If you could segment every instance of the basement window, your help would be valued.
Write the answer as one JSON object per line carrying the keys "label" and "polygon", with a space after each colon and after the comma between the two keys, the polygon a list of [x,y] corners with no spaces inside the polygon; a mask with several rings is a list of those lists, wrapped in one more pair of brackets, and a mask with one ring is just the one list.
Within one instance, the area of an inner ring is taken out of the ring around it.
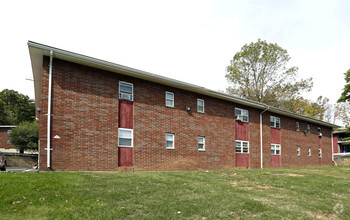
{"label": "basement window", "polygon": [[271,144],[271,155],[281,155],[281,146],[278,144]]}
{"label": "basement window", "polygon": [[130,129],[119,128],[118,131],[118,146],[121,147],[133,147],[133,131],[134,130]]}
{"label": "basement window", "polygon": [[245,141],[238,141],[237,139],[236,144],[236,153],[249,153],[249,142]]}
{"label": "basement window", "polygon": [[201,151],[205,151],[205,137],[198,137],[198,150]]}
{"label": "basement window", "polygon": [[169,149],[175,149],[174,140],[175,142],[174,138],[174,134],[170,133],[166,133],[166,148]]}
{"label": "basement window", "polygon": [[271,127],[278,128],[280,128],[280,118],[274,116],[270,116],[270,123]]}
{"label": "basement window", "polygon": [[204,100],[200,99],[197,99],[197,111],[200,113],[204,113]]}
{"label": "basement window", "polygon": [[126,82],[122,81],[120,81],[119,84],[119,99],[127,100],[129,101],[133,101],[133,84],[131,83]]}
{"label": "basement window", "polygon": [[235,119],[239,121],[245,122],[249,122],[249,114],[248,110],[243,109],[239,108],[235,108]]}
{"label": "basement window", "polygon": [[166,106],[169,107],[174,107],[174,93],[166,91],[166,96],[165,94],[166,98],[165,96],[166,102]]}

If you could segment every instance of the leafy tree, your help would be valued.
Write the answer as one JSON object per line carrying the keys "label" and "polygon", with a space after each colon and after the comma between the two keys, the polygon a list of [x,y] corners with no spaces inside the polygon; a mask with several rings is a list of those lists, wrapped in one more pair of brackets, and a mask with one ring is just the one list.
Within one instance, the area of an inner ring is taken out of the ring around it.
{"label": "leafy tree", "polygon": [[350,125],[350,102],[348,101],[343,102],[337,103],[336,108],[336,113],[337,115],[346,127],[349,127]]}
{"label": "leafy tree", "polygon": [[310,91],[313,85],[312,78],[304,79],[297,81],[297,67],[287,67],[290,58],[286,50],[276,44],[268,43],[259,39],[256,43],[245,44],[240,51],[236,53],[227,68],[226,79],[234,86],[228,88],[226,92],[248,99],[265,103],[269,105],[281,108],[283,104],[293,98],[297,98],[300,94],[301,91]]}
{"label": "leafy tree", "polygon": [[30,150],[37,150],[38,148],[38,124],[36,121],[32,122],[25,121],[21,123],[17,127],[12,129],[12,131],[10,135],[11,143],[15,146],[22,152],[27,149]]}
{"label": "leafy tree", "polygon": [[341,102],[350,101],[350,68],[348,71],[344,73],[345,77],[346,84],[345,85],[342,93],[340,99],[339,97],[338,102]]}
{"label": "leafy tree", "polygon": [[329,103],[329,99],[326,97],[319,96],[316,102],[311,101],[302,97],[291,98],[288,102],[284,103],[282,107],[285,110],[293,112],[299,114],[314,118],[321,120],[325,120],[326,114],[329,109],[331,106]]}
{"label": "leafy tree", "polygon": [[2,105],[0,102],[0,114],[1,112],[1,106],[3,106],[3,117],[0,117],[0,123],[2,124],[13,125],[17,125],[21,122],[26,121],[33,121],[35,118],[35,105],[34,101],[29,98],[28,96],[21,94],[16,91],[12,90],[5,89],[0,92],[0,100],[2,100]]}
{"label": "leafy tree", "polygon": [[3,123],[5,119],[5,102],[2,101],[0,97],[0,124],[4,124]]}

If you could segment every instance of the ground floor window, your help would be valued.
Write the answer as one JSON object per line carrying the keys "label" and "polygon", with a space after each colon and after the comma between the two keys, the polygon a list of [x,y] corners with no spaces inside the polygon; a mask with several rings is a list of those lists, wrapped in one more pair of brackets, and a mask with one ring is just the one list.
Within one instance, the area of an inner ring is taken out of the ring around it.
{"label": "ground floor window", "polygon": [[281,153],[281,146],[278,144],[271,144],[271,155],[280,155]]}
{"label": "ground floor window", "polygon": [[236,141],[236,153],[249,153],[249,142],[245,141]]}
{"label": "ground floor window", "polygon": [[174,145],[175,147],[174,142],[174,134],[170,133],[166,133],[166,148],[169,149],[173,149],[175,148]]}
{"label": "ground floor window", "polygon": [[205,151],[205,137],[198,137],[198,150],[201,151]]}
{"label": "ground floor window", "polygon": [[119,128],[118,131],[118,146],[123,147],[132,147],[133,145],[133,131],[134,130],[130,129]]}

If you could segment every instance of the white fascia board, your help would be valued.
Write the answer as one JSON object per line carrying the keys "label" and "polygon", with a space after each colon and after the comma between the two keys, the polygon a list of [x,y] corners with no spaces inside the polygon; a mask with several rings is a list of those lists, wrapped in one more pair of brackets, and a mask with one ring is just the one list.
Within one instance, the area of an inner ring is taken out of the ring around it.
{"label": "white fascia board", "polygon": [[14,128],[18,126],[12,125],[0,125],[0,128]]}
{"label": "white fascia board", "polygon": [[[268,108],[268,111],[278,114],[302,120],[329,127],[336,128],[339,126],[326,122],[301,115],[286,111],[258,102],[234,96],[229,95],[195,85],[155,74],[121,65],[98,59],[64,50],[29,41],[28,40],[28,45],[31,57],[35,87],[36,107],[39,107],[40,100],[41,82],[42,60],[43,55],[48,56],[51,50],[54,52],[54,58],[56,58],[96,68],[145,80],[193,92],[224,100],[260,109],[264,110]],[[39,69],[39,64],[41,65]]]}

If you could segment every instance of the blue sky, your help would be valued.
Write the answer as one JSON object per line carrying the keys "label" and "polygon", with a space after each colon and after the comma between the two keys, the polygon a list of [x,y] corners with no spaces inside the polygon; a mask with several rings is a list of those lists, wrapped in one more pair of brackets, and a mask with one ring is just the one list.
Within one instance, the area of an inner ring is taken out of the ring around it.
{"label": "blue sky", "polygon": [[0,16],[2,31],[0,38],[2,42],[0,57],[1,71],[0,90],[7,88],[16,90],[34,98],[33,82],[27,80],[32,74],[28,49],[26,44],[28,40],[105,60],[202,86],[215,90],[224,90],[228,85],[225,78],[225,70],[234,54],[245,44],[261,39],[272,43],[276,43],[288,51],[291,58],[290,65],[299,66],[299,76],[303,78],[314,77],[314,87],[312,91],[302,96],[314,100],[321,95],[330,98],[333,103],[337,100],[345,83],[343,75],[350,67],[349,53],[350,49],[350,1],[342,0],[323,1],[303,0],[290,1],[272,0],[221,0],[211,1],[207,0],[147,1],[69,1],[63,0],[58,2],[44,1],[0,1]]}

